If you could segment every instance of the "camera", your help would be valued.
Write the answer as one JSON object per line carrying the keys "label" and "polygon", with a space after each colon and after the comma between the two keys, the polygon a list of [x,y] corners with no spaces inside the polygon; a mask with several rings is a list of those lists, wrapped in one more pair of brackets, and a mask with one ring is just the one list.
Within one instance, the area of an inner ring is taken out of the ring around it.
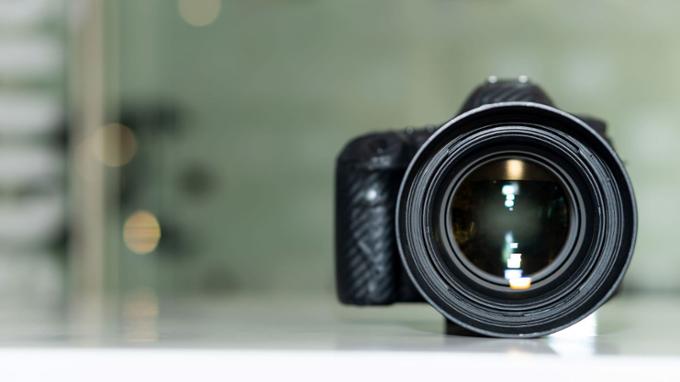
{"label": "camera", "polygon": [[477,335],[500,337],[539,337],[561,330],[590,315],[613,295],[619,286],[633,254],[637,227],[637,214],[632,184],[606,133],[606,123],[596,118],[573,114],[557,109],[542,88],[523,77],[506,81],[491,77],[471,92],[457,115],[441,125],[365,134],[348,142],[338,155],[336,166],[335,229],[336,294],[343,304],[367,306],[409,302],[427,302],[446,318],[449,325]]}

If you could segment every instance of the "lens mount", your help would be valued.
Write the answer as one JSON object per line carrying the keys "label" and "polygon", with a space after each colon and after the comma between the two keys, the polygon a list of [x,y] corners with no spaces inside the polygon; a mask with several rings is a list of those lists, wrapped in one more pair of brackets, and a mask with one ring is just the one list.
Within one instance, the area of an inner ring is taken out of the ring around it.
{"label": "lens mount", "polygon": [[[621,281],[632,255],[635,240],[637,221],[635,201],[631,184],[621,162],[611,147],[599,134],[578,118],[547,105],[522,102],[488,104],[463,114],[444,124],[418,151],[405,174],[397,201],[396,226],[397,240],[405,268],[424,298],[449,320],[479,334],[506,337],[532,337],[546,335],[575,323],[594,311],[613,293]],[[549,266],[533,275],[530,287],[520,290],[511,289],[505,280],[480,272],[465,257],[451,235],[451,200],[457,189],[468,174],[486,163],[505,158],[520,159],[542,166],[558,179],[568,195],[570,227],[561,252]]]}

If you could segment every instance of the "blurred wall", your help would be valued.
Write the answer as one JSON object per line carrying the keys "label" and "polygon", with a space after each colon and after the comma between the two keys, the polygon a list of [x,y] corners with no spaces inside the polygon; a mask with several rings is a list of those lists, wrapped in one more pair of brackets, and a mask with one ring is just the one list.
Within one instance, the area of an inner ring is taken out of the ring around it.
{"label": "blurred wall", "polygon": [[0,318],[20,317],[22,322],[31,315],[43,317],[63,302],[65,280],[62,276],[67,230],[66,164],[67,160],[65,97],[67,43],[63,7],[63,2],[58,0],[33,0],[20,2],[0,1]]}
{"label": "blurred wall", "polygon": [[672,1],[638,2],[600,1],[372,1],[289,0],[235,1],[203,0],[190,1],[124,0],[107,3],[107,80],[112,122],[125,117],[138,138],[138,154],[123,170],[121,221],[111,226],[116,236],[124,218],[139,208],[155,212],[164,230],[157,253],[137,257],[121,245],[120,270],[122,284],[157,283],[162,289],[185,291],[237,290],[329,292],[333,287],[332,238],[333,167],[336,153],[351,136],[371,130],[416,126],[445,120],[455,112],[470,89],[491,74],[513,77],[524,73],[546,88],[558,105],[570,111],[593,114],[609,120],[611,135],[633,178],[639,203],[640,225],[637,253],[626,283],[630,290],[679,291],[680,257],[676,246],[680,157],[675,147],[680,139],[680,76],[679,3]]}

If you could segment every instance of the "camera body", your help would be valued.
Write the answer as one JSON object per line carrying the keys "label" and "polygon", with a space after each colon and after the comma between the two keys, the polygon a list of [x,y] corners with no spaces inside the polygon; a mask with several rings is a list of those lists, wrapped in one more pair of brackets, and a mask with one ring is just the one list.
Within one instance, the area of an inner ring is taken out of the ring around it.
{"label": "camera body", "polygon": [[[371,305],[386,305],[402,302],[429,302],[451,321],[477,333],[496,336],[534,336],[546,334],[566,325],[560,324],[545,329],[519,324],[508,330],[482,326],[465,321],[466,313],[461,316],[454,312],[456,304],[464,304],[459,297],[441,296],[456,288],[450,286],[442,287],[443,292],[433,292],[420,275],[418,261],[412,262],[408,242],[413,234],[405,228],[404,217],[400,223],[397,209],[408,210],[405,193],[409,193],[414,186],[404,177],[410,168],[419,166],[413,164],[414,158],[435,133],[444,129],[453,130],[450,121],[442,126],[430,126],[362,135],[347,143],[337,158],[336,169],[335,225],[336,281],[338,299],[345,304],[364,306]],[[553,103],[542,89],[524,78],[501,81],[491,78],[471,93],[458,114],[458,119],[481,109],[500,107],[531,107],[544,105],[552,109]],[[582,125],[587,125],[591,134],[599,136],[597,145],[609,145],[604,122],[595,118],[570,115]],[[611,282],[610,289],[615,289],[628,263],[635,234],[634,229],[623,234],[630,242],[631,248],[622,250],[625,254],[620,277]],[[628,214],[629,223],[636,227],[635,205],[633,200],[630,204],[632,212]],[[437,236],[437,231],[426,226],[421,235]],[[592,310],[606,299],[600,293],[598,303],[590,302]],[[624,173],[621,187],[630,186]],[[454,274],[452,284],[457,281]],[[494,295],[495,302],[500,295]],[[515,299],[508,294],[510,300]]]}
{"label": "camera body", "polygon": [[336,277],[338,298],[342,303],[356,305],[385,305],[397,302],[420,302],[424,301],[408,277],[399,258],[395,234],[395,207],[400,184],[408,165],[418,149],[431,136],[435,126],[394,132],[372,133],[358,137],[345,146],[338,159],[336,169]]}

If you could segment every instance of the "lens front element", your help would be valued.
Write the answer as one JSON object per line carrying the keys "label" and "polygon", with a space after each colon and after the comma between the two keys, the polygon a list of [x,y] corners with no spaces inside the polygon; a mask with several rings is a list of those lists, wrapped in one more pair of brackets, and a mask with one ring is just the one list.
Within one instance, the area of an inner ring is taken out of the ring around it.
{"label": "lens front element", "polygon": [[558,177],[544,166],[529,160],[510,158],[490,161],[472,170],[462,181],[453,194],[450,212],[453,237],[462,254],[472,265],[473,270],[504,281],[513,289],[528,289],[536,275],[550,268],[562,251],[570,230],[570,210],[568,196],[563,184]]}

